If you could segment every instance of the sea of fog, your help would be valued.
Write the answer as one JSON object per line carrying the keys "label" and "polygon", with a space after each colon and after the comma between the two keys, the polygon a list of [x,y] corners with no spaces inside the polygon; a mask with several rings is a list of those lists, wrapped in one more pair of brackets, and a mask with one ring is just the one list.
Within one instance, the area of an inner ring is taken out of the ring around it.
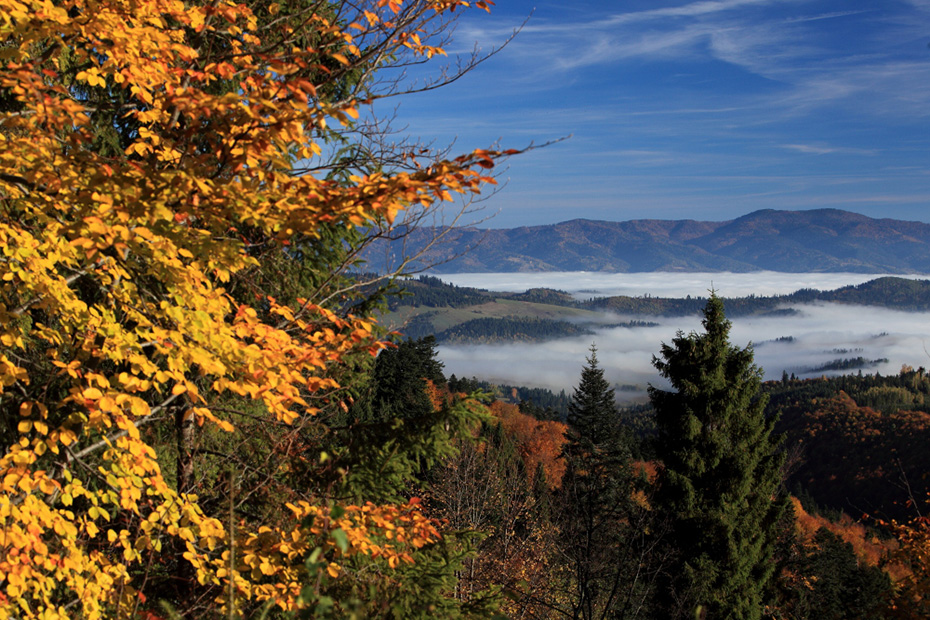
{"label": "sea of fog", "polygon": [[[930,367],[930,313],[900,311],[878,308],[819,303],[794,306],[801,314],[787,317],[748,317],[734,319],[730,340],[741,347],[753,342],[756,362],[769,380],[780,378],[784,370],[802,377],[837,374],[841,371],[812,370],[835,360],[861,357],[868,360],[887,359],[863,372],[897,373],[903,364]],[[594,343],[607,378],[618,387],[618,399],[625,401],[644,400],[646,385],[667,386],[651,365],[652,356],[658,354],[662,343],[670,343],[679,330],[685,333],[700,329],[699,317],[680,318],[604,315],[605,324],[638,319],[658,323],[656,327],[595,329],[595,335],[531,344],[441,346],[438,353],[448,375],[476,377],[502,383],[570,391],[576,383],[590,345]],[[582,298],[617,295],[676,297],[706,295],[711,286],[723,297],[783,294],[805,287],[827,290],[880,277],[874,274],[793,274],[761,272],[747,274],[725,273],[658,273],[608,274],[579,273],[489,274],[444,274],[438,277],[454,284],[501,291],[520,291],[537,287],[558,288]],[[930,276],[905,276],[924,279]]]}
{"label": "sea of fog", "polygon": [[[584,272],[508,273],[478,273],[436,274],[443,281],[465,287],[474,287],[494,291],[522,292],[532,288],[550,288],[565,291],[580,299],[611,296],[643,296],[664,297],[707,296],[710,289],[714,289],[720,297],[740,297],[752,294],[763,296],[791,293],[803,288],[830,290],[853,284],[858,284],[889,274],[831,273],[789,273],[761,271],[752,273],[708,272],[681,273],[675,272],[616,273]],[[895,275],[915,279],[929,279],[930,275]]]}

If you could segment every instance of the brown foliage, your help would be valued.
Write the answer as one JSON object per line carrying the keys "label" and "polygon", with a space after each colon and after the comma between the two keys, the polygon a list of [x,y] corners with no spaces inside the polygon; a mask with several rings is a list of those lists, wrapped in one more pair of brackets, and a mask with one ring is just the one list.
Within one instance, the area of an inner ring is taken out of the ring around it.
{"label": "brown foliage", "polygon": [[531,482],[538,466],[542,466],[550,489],[558,488],[565,472],[565,462],[560,458],[562,447],[566,440],[564,435],[567,428],[565,424],[557,421],[541,421],[522,413],[517,405],[495,400],[490,406],[491,414],[499,420],[507,434],[514,440],[524,461],[526,473]]}
{"label": "brown foliage", "polygon": [[[434,409],[436,412],[452,402],[453,398],[447,386],[444,385],[441,387],[436,386],[432,380],[425,379],[426,386],[425,391]],[[462,399],[468,395],[461,394]]]}
{"label": "brown foliage", "polygon": [[[811,545],[816,534],[821,528],[825,528],[846,542],[852,545],[854,552],[859,559],[871,566],[877,566],[885,555],[897,547],[893,542],[881,540],[861,523],[855,521],[844,513],[839,522],[833,522],[820,515],[812,515],[805,510],[798,499],[792,496],[791,499],[796,517],[796,532],[801,543],[805,545]],[[896,580],[901,571],[888,570],[892,578]]]}
{"label": "brown foliage", "polygon": [[893,575],[897,589],[893,606],[899,618],[930,617],[930,517],[918,516],[905,523],[901,523],[893,520],[881,523],[894,534],[897,543],[896,548],[887,555],[886,562],[894,571]]}
{"label": "brown foliage", "polygon": [[782,420],[790,420],[786,427],[790,440],[801,448],[804,461],[792,477],[810,491],[819,502],[837,508],[855,507],[859,511],[900,518],[909,512],[903,503],[909,493],[921,494],[930,490],[930,481],[924,474],[928,464],[926,446],[930,438],[930,414],[919,411],[898,411],[886,414],[858,404],[841,390],[836,396],[794,405],[782,415]]}

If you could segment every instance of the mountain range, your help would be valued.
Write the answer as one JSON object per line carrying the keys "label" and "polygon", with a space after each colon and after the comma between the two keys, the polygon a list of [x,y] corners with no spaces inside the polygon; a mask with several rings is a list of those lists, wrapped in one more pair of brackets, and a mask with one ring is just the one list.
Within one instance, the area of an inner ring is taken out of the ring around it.
{"label": "mountain range", "polygon": [[389,247],[375,244],[367,257],[371,268],[385,269],[391,266],[384,257],[413,256],[441,232],[445,232],[442,240],[422,252],[411,265],[416,268],[430,267],[436,273],[578,271],[625,272],[676,271],[721,271],[744,272],[764,270],[790,272],[930,273],[930,223],[874,218],[837,209],[820,209],[803,211],[760,210],[732,220],[719,222],[688,220],[636,220],[617,222],[577,219],[557,224],[503,229],[456,228],[452,229],[416,228]]}

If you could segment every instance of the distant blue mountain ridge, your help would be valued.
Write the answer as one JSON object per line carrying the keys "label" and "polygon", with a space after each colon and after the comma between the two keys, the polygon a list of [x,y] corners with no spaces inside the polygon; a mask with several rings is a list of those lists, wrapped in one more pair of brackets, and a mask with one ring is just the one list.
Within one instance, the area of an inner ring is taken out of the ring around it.
{"label": "distant blue mountain ridge", "polygon": [[[687,220],[636,220],[617,222],[577,219],[552,225],[499,229],[457,228],[453,229],[421,228],[412,230],[400,240],[376,242],[365,256],[369,269],[388,270],[397,265],[403,257],[416,256],[410,267],[421,269],[428,267],[436,273],[582,271],[615,272],[675,271],[680,272],[716,271],[843,272],[904,274],[911,273],[930,273],[930,223],[874,218],[837,209],[820,209],[803,211],[760,210],[733,220],[718,222]],[[440,241],[424,250],[439,233],[445,233]]]}

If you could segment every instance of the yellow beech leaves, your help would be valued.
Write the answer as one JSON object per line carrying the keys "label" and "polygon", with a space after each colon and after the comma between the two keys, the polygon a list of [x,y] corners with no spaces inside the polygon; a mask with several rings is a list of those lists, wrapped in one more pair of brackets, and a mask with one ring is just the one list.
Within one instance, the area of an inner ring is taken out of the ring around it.
{"label": "yellow beech leaves", "polygon": [[[320,238],[321,227],[356,227],[393,219],[400,211],[475,192],[490,179],[481,173],[499,154],[480,151],[451,161],[421,161],[400,171],[357,174],[348,183],[292,173],[292,162],[320,160],[329,127],[350,124],[370,97],[327,95],[354,70],[363,76],[396,50],[427,57],[441,52],[416,25],[468,3],[448,0],[311,3],[297,19],[285,20],[282,5],[258,8],[232,2],[186,3],[177,0],[0,0],[0,397],[3,449],[0,459],[0,617],[101,617],[138,610],[137,588],[169,548],[187,564],[191,582],[215,586],[216,600],[272,601],[283,609],[296,608],[313,550],[324,555],[327,578],[341,578],[340,558],[357,553],[385,559],[390,568],[411,561],[410,551],[439,537],[415,505],[334,504],[330,501],[294,501],[274,524],[228,523],[214,517],[184,483],[183,465],[167,464],[143,431],[161,424],[196,425],[235,435],[238,421],[217,404],[225,398],[246,399],[270,425],[312,424],[321,402],[341,387],[333,370],[351,355],[372,355],[380,348],[370,318],[341,315],[305,299],[282,304],[270,297],[236,298],[228,289],[233,277],[258,265],[253,240],[279,248]],[[279,20],[260,28],[260,16]]]}

